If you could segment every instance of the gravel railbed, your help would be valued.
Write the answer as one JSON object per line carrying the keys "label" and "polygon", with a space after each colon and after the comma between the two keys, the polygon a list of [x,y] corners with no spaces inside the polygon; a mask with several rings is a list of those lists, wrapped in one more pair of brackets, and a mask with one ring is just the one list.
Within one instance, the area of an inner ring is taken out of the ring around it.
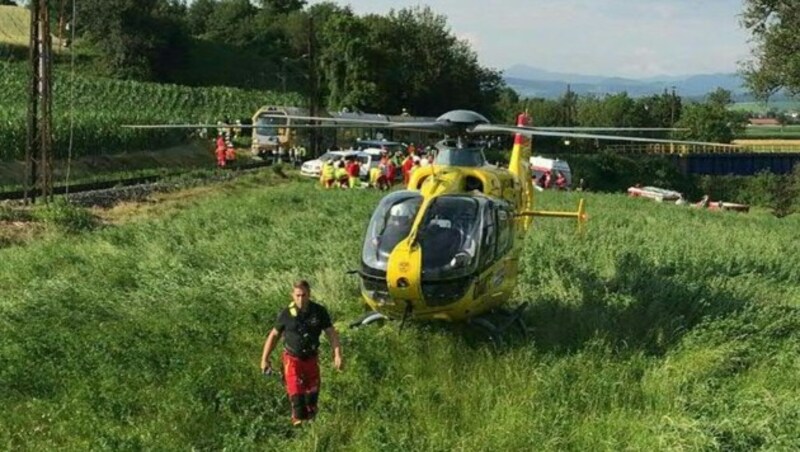
{"label": "gravel railbed", "polygon": [[128,186],[123,186],[105,189],[87,191],[65,195],[68,202],[74,205],[84,207],[92,207],[109,208],[121,202],[138,201],[143,201],[153,194],[170,192],[193,187],[232,180],[240,176],[259,171],[264,171],[266,167],[226,171],[220,171],[198,177],[184,176],[177,178]]}

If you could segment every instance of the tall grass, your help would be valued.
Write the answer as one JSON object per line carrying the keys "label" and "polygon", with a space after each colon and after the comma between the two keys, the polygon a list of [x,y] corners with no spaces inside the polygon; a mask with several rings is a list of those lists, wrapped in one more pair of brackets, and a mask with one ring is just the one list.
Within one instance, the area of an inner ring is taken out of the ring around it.
{"label": "tall grass", "polygon": [[[610,195],[589,195],[590,223],[585,235],[576,235],[570,221],[539,221],[526,241],[516,301],[530,301],[526,322],[533,328],[531,339],[497,347],[476,338],[468,327],[413,323],[400,333],[395,325],[357,330],[346,330],[346,322],[361,313],[357,281],[344,273],[358,264],[363,229],[380,195],[369,191],[324,191],[304,181],[277,186],[260,176],[219,188],[218,193],[179,213],[81,234],[56,235],[38,244],[0,250],[0,388],[0,445],[6,448],[308,450],[446,450],[795,449],[800,445],[800,249],[797,215],[779,220],[763,212],[741,215],[684,209]],[[263,340],[280,308],[285,305],[293,278],[310,278],[313,296],[328,305],[342,333],[347,367],[341,374],[332,371],[327,345],[323,345],[323,390],[319,420],[301,430],[288,427],[288,403],[278,380],[261,377],[257,367]],[[574,207],[576,196],[547,192],[539,201],[544,208]]]}

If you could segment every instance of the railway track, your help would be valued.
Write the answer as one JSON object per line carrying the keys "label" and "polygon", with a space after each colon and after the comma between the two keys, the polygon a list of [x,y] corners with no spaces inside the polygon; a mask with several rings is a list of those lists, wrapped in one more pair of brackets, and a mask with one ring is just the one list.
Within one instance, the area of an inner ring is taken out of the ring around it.
{"label": "railway track", "polygon": [[[70,185],[70,186],[57,186],[53,188],[53,195],[67,195],[70,201],[77,204],[88,205],[108,206],[120,200],[136,199],[157,191],[164,191],[176,184],[160,184],[165,180],[188,173],[190,171],[179,171],[162,175],[137,177]],[[236,172],[258,169],[271,165],[271,162],[262,161],[238,165],[228,173],[222,173],[233,176]],[[25,196],[25,191],[21,190],[0,192],[0,200],[22,200]],[[98,200],[97,204],[91,200]],[[37,191],[36,196],[41,196]],[[221,179],[227,179],[224,175]]]}

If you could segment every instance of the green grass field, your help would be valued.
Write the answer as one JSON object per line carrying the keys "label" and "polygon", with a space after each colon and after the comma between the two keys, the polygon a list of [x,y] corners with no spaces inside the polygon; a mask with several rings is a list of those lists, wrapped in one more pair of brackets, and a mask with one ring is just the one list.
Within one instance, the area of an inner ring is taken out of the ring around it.
{"label": "green grass field", "polygon": [[779,101],[771,101],[767,103],[761,102],[737,102],[731,106],[731,110],[752,112],[754,113],[764,114],[770,111],[785,112],[800,111],[800,101],[792,100],[783,100]]}
{"label": "green grass field", "polygon": [[755,126],[746,128],[742,137],[744,138],[782,139],[800,139],[800,125],[788,125],[784,126],[767,127],[765,126],[757,127]]}
{"label": "green grass field", "polygon": [[[585,235],[577,236],[572,221],[540,220],[526,240],[516,300],[532,302],[526,317],[533,337],[499,348],[475,338],[468,328],[413,323],[400,333],[396,325],[349,331],[344,325],[360,313],[357,279],[344,273],[358,265],[363,231],[380,194],[369,191],[323,191],[309,181],[281,181],[265,172],[211,188],[209,196],[188,201],[183,208],[151,206],[148,215],[126,223],[78,233],[59,232],[51,221],[43,238],[27,245],[0,248],[0,405],[0,447],[11,450],[92,449],[117,450],[562,450],[797,450],[800,439],[800,216],[777,219],[760,210],[744,215],[701,211],[611,195],[586,195],[591,220]],[[331,369],[327,343],[322,356],[323,374],[322,412],[316,423],[297,430],[289,426],[288,405],[278,380],[261,377],[258,365],[263,340],[278,310],[286,304],[292,280],[310,278],[314,297],[328,305],[341,331],[347,368],[340,374]],[[538,207],[572,209],[578,203],[575,194],[547,193]]]}

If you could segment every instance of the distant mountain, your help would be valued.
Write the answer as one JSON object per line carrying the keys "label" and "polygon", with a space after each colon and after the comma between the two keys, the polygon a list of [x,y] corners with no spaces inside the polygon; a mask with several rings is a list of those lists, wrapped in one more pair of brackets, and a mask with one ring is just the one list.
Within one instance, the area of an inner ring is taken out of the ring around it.
{"label": "distant mountain", "polygon": [[563,95],[569,84],[572,91],[578,94],[591,94],[600,95],[626,92],[632,97],[640,97],[663,93],[665,89],[669,91],[674,86],[677,94],[682,97],[691,98],[702,98],[719,87],[731,91],[737,100],[745,100],[749,97],[743,85],[743,80],[738,74],[732,73],[704,74],[676,76],[651,77],[643,79],[635,79],[553,72],[524,65],[515,65],[504,71],[504,78],[509,86],[522,96],[529,97],[557,98]]}

